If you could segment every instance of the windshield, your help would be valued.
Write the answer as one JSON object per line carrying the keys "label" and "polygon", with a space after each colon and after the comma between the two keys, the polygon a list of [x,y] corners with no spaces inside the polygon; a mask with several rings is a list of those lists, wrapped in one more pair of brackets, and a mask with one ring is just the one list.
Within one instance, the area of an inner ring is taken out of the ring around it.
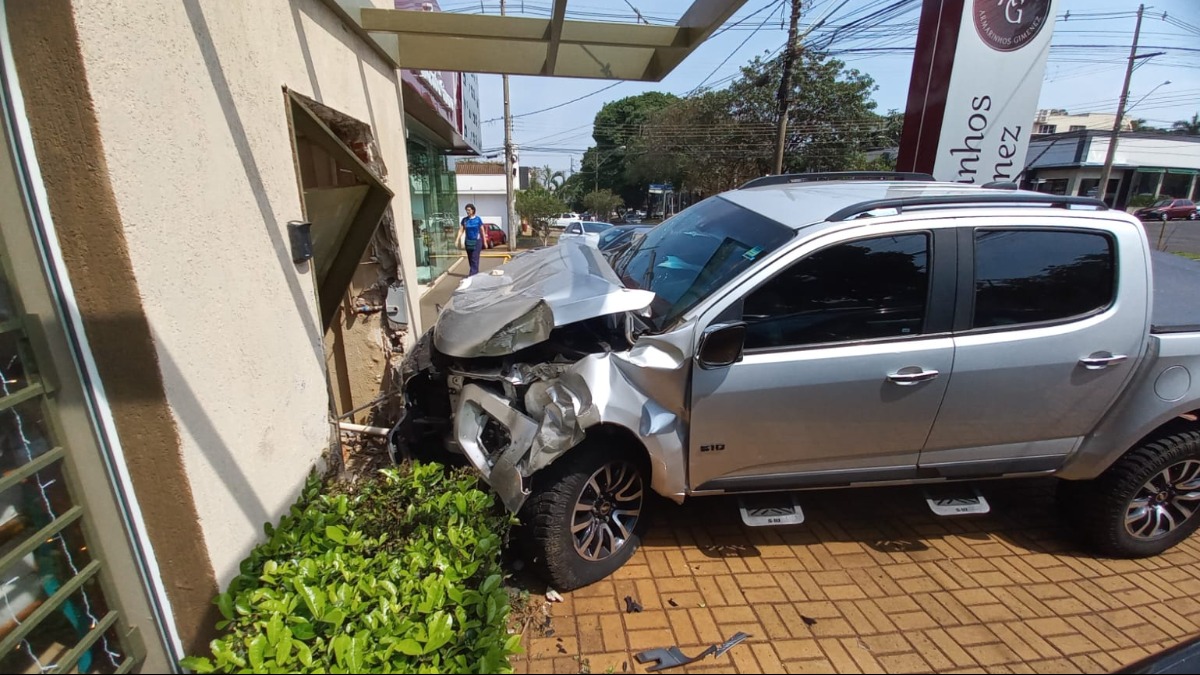
{"label": "windshield", "polygon": [[1154,203],[1153,206],[1169,206],[1172,202],[1172,198],[1163,198]]}
{"label": "windshield", "polygon": [[614,269],[626,287],[653,291],[657,295],[651,306],[651,323],[656,330],[666,329],[685,312],[759,259],[773,251],[794,236],[794,230],[720,198],[710,198],[685,210],[653,229],[613,260]]}
{"label": "windshield", "polygon": [[584,222],[583,224],[584,230],[588,233],[601,233],[613,227],[609,223],[591,222]]}

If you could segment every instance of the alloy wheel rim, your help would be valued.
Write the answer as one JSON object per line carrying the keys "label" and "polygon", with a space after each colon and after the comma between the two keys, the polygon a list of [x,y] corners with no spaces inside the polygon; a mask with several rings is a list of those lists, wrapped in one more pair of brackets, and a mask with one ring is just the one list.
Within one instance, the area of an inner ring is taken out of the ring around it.
{"label": "alloy wheel rim", "polygon": [[634,531],[642,509],[644,490],[641,473],[633,463],[625,460],[608,462],[592,474],[577,497],[572,514],[571,534],[576,552],[584,559],[595,562],[611,557],[626,546]]}
{"label": "alloy wheel rim", "polygon": [[1186,460],[1171,465],[1149,478],[1138,491],[1128,505],[1125,520],[1126,531],[1136,539],[1151,540],[1162,538],[1175,531],[1191,518],[1200,506],[1200,460]]}

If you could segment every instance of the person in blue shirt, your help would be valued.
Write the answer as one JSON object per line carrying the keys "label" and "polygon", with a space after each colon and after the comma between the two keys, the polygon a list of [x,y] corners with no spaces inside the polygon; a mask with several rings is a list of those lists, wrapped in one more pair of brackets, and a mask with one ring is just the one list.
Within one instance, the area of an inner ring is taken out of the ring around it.
{"label": "person in blue shirt", "polygon": [[461,220],[460,229],[465,251],[466,249],[469,265],[469,277],[478,273],[481,249],[486,246],[486,230],[482,220],[477,216],[474,204],[467,204],[465,208],[467,216]]}

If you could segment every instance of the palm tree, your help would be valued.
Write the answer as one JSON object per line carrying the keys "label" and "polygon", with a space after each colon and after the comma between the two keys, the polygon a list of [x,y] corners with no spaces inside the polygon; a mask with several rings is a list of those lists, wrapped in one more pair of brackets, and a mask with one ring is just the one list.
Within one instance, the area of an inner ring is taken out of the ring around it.
{"label": "palm tree", "polygon": [[1200,114],[1194,114],[1190,120],[1181,120],[1177,121],[1172,124],[1172,132],[1187,135],[1200,135]]}
{"label": "palm tree", "polygon": [[536,177],[535,180],[545,188],[548,192],[555,193],[562,187],[566,180],[566,173],[560,170],[557,171],[548,166],[541,169],[535,169],[534,172]]}

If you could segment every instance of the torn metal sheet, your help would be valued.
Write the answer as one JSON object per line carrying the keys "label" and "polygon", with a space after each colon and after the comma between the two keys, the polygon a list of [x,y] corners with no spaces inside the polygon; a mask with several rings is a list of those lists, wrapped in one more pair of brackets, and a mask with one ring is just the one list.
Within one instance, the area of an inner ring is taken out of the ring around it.
{"label": "torn metal sheet", "polygon": [[559,245],[531,251],[514,259],[498,270],[500,274],[477,275],[464,279],[442,311],[434,330],[434,343],[439,351],[450,356],[466,358],[507,355],[547,340],[552,329],[590,318],[643,309],[649,306],[655,296],[653,292],[625,288],[597,249],[580,243],[564,242]]}
{"label": "torn metal sheet", "polygon": [[639,663],[654,663],[646,668],[648,672],[655,672],[687,665],[703,659],[710,655],[715,658],[723,655],[735,646],[752,636],[743,632],[738,632],[722,644],[710,646],[695,656],[689,657],[683,654],[678,646],[651,649],[638,653],[635,657]]}

